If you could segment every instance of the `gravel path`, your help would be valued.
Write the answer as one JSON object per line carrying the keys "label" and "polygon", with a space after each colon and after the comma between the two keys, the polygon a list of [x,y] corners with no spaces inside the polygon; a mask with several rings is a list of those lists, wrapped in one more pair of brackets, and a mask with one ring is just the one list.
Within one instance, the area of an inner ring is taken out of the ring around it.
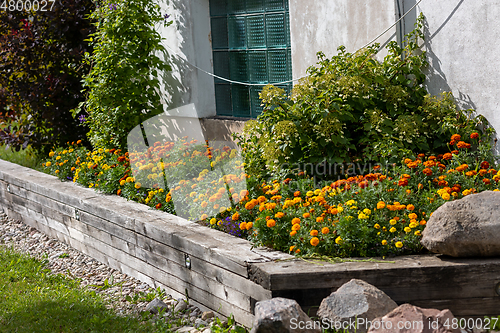
{"label": "gravel path", "polygon": [[[117,313],[123,315],[138,315],[142,312],[147,311],[148,302],[133,303],[126,300],[126,296],[134,297],[134,295],[142,293],[149,293],[153,291],[150,286],[140,281],[107,266],[68,245],[50,237],[20,222],[9,219],[0,206],[0,244],[8,245],[21,252],[26,253],[38,259],[48,259],[48,266],[55,275],[59,273],[80,280],[81,286],[94,290],[110,302],[108,308],[114,308]],[[213,312],[203,312],[193,305],[188,305],[182,300],[176,300],[167,295],[162,297],[162,301],[171,309],[175,307],[175,311],[167,311],[164,315],[164,321],[178,321],[182,317],[182,325],[172,330],[179,333],[190,332],[199,332],[208,333],[215,320]],[[106,282],[113,281],[112,287],[106,286]]]}

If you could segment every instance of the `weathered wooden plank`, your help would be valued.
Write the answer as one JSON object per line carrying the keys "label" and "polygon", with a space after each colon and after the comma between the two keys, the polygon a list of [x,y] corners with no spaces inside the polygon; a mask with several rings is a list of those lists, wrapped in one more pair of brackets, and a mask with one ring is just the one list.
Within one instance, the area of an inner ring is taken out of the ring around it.
{"label": "weathered wooden plank", "polygon": [[[206,291],[211,294],[241,308],[250,312],[251,308],[250,296],[220,283],[205,276],[191,270],[182,265],[173,262],[160,256],[145,250],[141,248],[137,248],[137,258],[138,258],[172,275],[177,277],[185,282],[196,286],[201,289]],[[195,258],[191,261],[197,261]]]}
{"label": "weathered wooden plank", "polygon": [[155,280],[159,281],[180,293],[187,290],[189,297],[196,299],[200,302],[213,309],[217,309],[226,316],[233,313],[238,320],[243,323],[251,323],[253,317],[249,312],[223,300],[208,292],[177,278],[165,271],[119,250],[115,249],[84,234],[78,235],[76,230],[71,234],[82,239],[71,238],[87,245],[87,251],[91,252],[93,257],[97,256],[96,251],[104,254],[110,260],[115,260],[122,263],[127,263],[127,265],[144,275],[141,278],[142,281],[147,280],[146,276],[151,279],[150,284],[154,285]]}
{"label": "weathered wooden plank", "polygon": [[481,298],[459,298],[439,300],[420,300],[411,302],[411,304],[421,307],[428,308],[433,308],[442,310],[444,309],[448,309],[456,316],[462,316],[466,317],[471,316],[500,316],[500,296],[495,297]]}
{"label": "weathered wooden plank", "polygon": [[[271,298],[271,291],[267,290],[243,277],[232,272],[193,256],[190,256],[191,264],[191,270],[201,274],[207,278],[215,280],[236,290],[244,291],[253,298],[257,300],[262,300]],[[138,242],[137,246],[145,250],[160,256],[166,260],[170,260],[182,266],[185,264],[185,253],[173,248],[141,235],[137,235]]]}

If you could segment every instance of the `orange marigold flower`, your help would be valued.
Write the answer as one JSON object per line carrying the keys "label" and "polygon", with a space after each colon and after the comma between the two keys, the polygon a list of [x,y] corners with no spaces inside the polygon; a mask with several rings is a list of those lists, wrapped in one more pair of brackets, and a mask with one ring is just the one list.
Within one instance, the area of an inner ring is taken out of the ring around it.
{"label": "orange marigold flower", "polygon": [[471,139],[475,139],[479,138],[479,134],[476,132],[475,132],[471,134],[470,137]]}
{"label": "orange marigold flower", "polygon": [[467,164],[463,164],[459,166],[455,169],[460,172],[461,172],[465,171],[468,167],[468,165]]}
{"label": "orange marigold flower", "polygon": [[457,154],[460,152],[457,150],[453,150],[452,149],[451,154]]}
{"label": "orange marigold flower", "polygon": [[310,241],[310,244],[313,246],[317,246],[319,243],[319,239],[317,237],[313,237]]}
{"label": "orange marigold flower", "polygon": [[156,209],[160,209],[162,206],[162,204],[160,203],[156,204],[155,207]]}
{"label": "orange marigold flower", "polygon": [[410,204],[406,206],[406,209],[410,211],[413,211],[415,208],[415,206],[411,204]]}
{"label": "orange marigold flower", "polygon": [[411,219],[412,219],[412,220],[417,218],[417,214],[413,213],[411,213],[407,216]]}
{"label": "orange marigold flower", "polygon": [[237,213],[235,213],[232,215],[232,219],[233,221],[237,221],[239,218],[239,213],[235,212]]}
{"label": "orange marigold flower", "polygon": [[487,178],[485,178],[482,180],[484,184],[489,185],[491,182],[491,180]]}
{"label": "orange marigold flower", "polygon": [[300,224],[294,224],[292,227],[292,231],[296,231],[300,230],[301,227]]}
{"label": "orange marigold flower", "polygon": [[275,218],[280,218],[284,217],[285,214],[282,212],[278,212],[275,214]]}
{"label": "orange marigold flower", "polygon": [[328,227],[323,227],[321,231],[323,235],[324,234],[328,234],[330,231]]}
{"label": "orange marigold flower", "polygon": [[457,143],[453,140],[451,141],[450,141],[449,145],[453,146],[454,145]]}
{"label": "orange marigold flower", "polygon": [[386,205],[383,201],[379,201],[377,204],[377,209],[383,209]]}
{"label": "orange marigold flower", "polygon": [[485,161],[484,161],[480,164],[480,168],[483,169],[489,169],[489,162]]}
{"label": "orange marigold flower", "polygon": [[295,193],[294,191],[294,196],[297,197],[301,195],[301,192],[300,191],[296,191]]}
{"label": "orange marigold flower", "polygon": [[455,134],[451,136],[451,140],[458,141],[462,140],[461,139],[461,136],[459,134]]}
{"label": "orange marigold flower", "polygon": [[420,190],[424,188],[424,185],[420,183],[418,185],[418,189]]}
{"label": "orange marigold flower", "polygon": [[319,230],[311,230],[310,233],[311,236],[317,236],[319,232],[317,231]]}
{"label": "orange marigold flower", "polygon": [[421,226],[426,225],[427,222],[425,220],[421,220],[420,223],[420,225],[423,225]]}
{"label": "orange marigold flower", "polygon": [[292,237],[296,235],[297,233],[298,232],[294,230],[290,232],[290,236],[292,236]]}
{"label": "orange marigold flower", "polygon": [[310,216],[310,214],[308,213],[304,213],[302,216],[305,218],[309,218]]}
{"label": "orange marigold flower", "polygon": [[450,160],[452,159],[452,155],[451,153],[448,153],[444,154],[442,158],[445,160]]}
{"label": "orange marigold flower", "polygon": [[463,141],[459,141],[457,144],[457,148],[470,148],[470,144],[466,143]]}
{"label": "orange marigold flower", "polygon": [[123,190],[119,189],[117,191],[117,195],[120,196],[122,191]]}
{"label": "orange marigold flower", "polygon": [[247,222],[246,225],[246,230],[250,230],[253,226],[253,222]]}
{"label": "orange marigold flower", "polygon": [[271,228],[275,226],[276,225],[276,221],[273,219],[269,219],[267,222],[267,227]]}
{"label": "orange marigold flower", "polygon": [[407,186],[408,184],[408,179],[404,178],[405,179],[401,179],[398,181],[398,185],[401,186]]}
{"label": "orange marigold flower", "polygon": [[241,222],[239,226],[240,229],[242,230],[246,230],[246,224],[248,223],[244,222]]}
{"label": "orange marigold flower", "polygon": [[324,217],[322,216],[320,216],[316,218],[316,222],[320,223],[324,221]]}
{"label": "orange marigold flower", "polygon": [[291,222],[293,225],[298,224],[300,224],[300,219],[298,218],[293,218]]}
{"label": "orange marigold flower", "polygon": [[432,176],[433,173],[431,169],[429,168],[424,168],[422,172],[427,176]]}

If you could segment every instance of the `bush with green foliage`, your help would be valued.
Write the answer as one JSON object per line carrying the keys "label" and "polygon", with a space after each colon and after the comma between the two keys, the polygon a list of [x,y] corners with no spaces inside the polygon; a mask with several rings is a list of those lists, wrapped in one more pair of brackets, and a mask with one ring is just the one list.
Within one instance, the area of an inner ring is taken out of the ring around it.
{"label": "bush with green foliage", "polygon": [[79,120],[72,117],[70,110],[76,107],[83,99],[81,77],[89,71],[89,66],[81,63],[84,52],[91,52],[91,48],[85,40],[93,28],[86,18],[94,8],[92,0],[73,0],[48,4],[47,11],[31,11],[5,10],[0,11],[0,91],[0,122],[9,125],[0,127],[0,142],[18,149],[31,145],[36,151],[47,152],[55,145],[61,145],[69,141],[75,141],[84,136],[88,129],[80,125]]}
{"label": "bush with green foliage", "polygon": [[387,45],[388,54],[381,63],[374,58],[380,45],[376,44],[353,53],[347,53],[344,47],[340,47],[337,55],[328,60],[323,53],[318,53],[319,63],[308,69],[308,76],[295,85],[291,96],[287,96],[284,90],[271,85],[266,86],[260,94],[265,109],[257,120],[249,122],[239,140],[244,152],[249,174],[264,176],[268,173],[274,173],[292,163],[343,163],[360,161],[394,162],[412,152],[427,151],[431,153],[445,152],[448,138],[454,133],[468,135],[480,124],[488,124],[482,116],[474,118],[471,110],[463,111],[458,110],[450,93],[443,94],[439,97],[431,97],[424,86],[425,77],[423,70],[427,64],[425,53],[419,50],[418,42],[423,36],[421,31],[423,19],[422,15],[417,22],[415,30],[406,36],[406,46],[402,49],[395,41]]}
{"label": "bush with green foliage", "polygon": [[171,69],[166,60],[166,50],[161,44],[162,38],[154,26],[161,24],[170,25],[173,21],[167,21],[168,15],[162,16],[159,4],[145,0],[113,0],[111,1],[102,1],[99,7],[92,13],[91,18],[95,21],[96,31],[89,40],[94,49],[93,55],[87,54],[87,64],[91,65],[91,71],[85,78],[84,84],[88,92],[87,100],[75,111],[75,116],[79,113],[87,117],[87,123],[90,128],[88,136],[94,147],[109,148],[114,147],[126,148],[127,135],[134,127],[153,116],[163,112],[163,106],[161,102],[158,75]]}

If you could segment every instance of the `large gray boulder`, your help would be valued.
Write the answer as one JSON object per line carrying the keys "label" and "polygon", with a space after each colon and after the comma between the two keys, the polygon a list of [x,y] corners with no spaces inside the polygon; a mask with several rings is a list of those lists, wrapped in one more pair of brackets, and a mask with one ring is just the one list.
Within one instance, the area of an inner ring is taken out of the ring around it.
{"label": "large gray boulder", "polygon": [[[377,317],[380,317],[388,313],[397,307],[396,303],[382,291],[370,284],[362,280],[353,279],[343,285],[329,296],[322,301],[317,314],[322,320],[322,322],[332,323],[332,325],[341,325],[341,327],[353,332],[366,332],[368,328],[364,323],[371,321]],[[354,324],[358,327],[354,330]]]}
{"label": "large gray boulder", "polygon": [[425,309],[408,304],[403,304],[381,318],[377,318],[372,321],[368,333],[461,333],[460,328],[453,329],[455,323],[453,314],[448,310]]}
{"label": "large gray boulder", "polygon": [[287,333],[291,332],[318,333],[322,331],[318,321],[315,329],[315,322],[313,321],[305,314],[296,301],[284,298],[275,298],[257,302],[255,306],[255,318],[253,327],[250,333]]}
{"label": "large gray boulder", "polygon": [[467,196],[461,199],[445,203],[434,212],[430,218],[423,232],[422,245],[432,252],[457,257],[500,256],[500,192],[487,191]]}

